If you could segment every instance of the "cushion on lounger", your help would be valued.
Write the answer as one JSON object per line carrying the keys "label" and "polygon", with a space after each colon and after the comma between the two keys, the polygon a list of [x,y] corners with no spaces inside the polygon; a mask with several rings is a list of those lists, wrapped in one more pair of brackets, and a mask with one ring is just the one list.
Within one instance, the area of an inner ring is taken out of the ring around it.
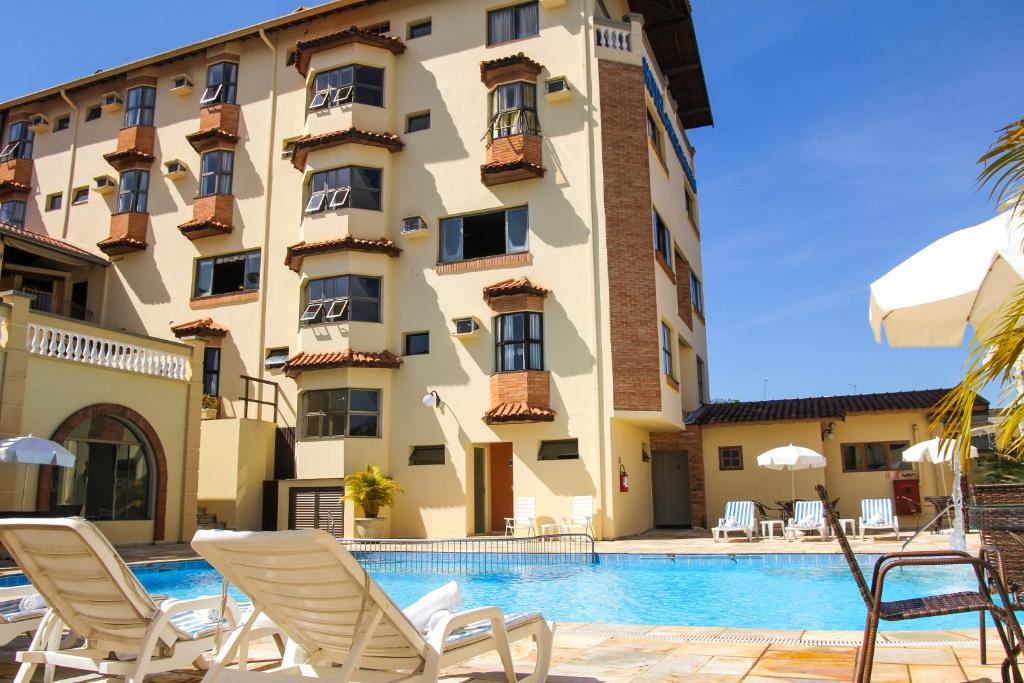
{"label": "cushion on lounger", "polygon": [[[491,632],[491,625],[489,620],[482,620],[458,629],[449,635],[445,642],[445,650],[464,646],[489,637]],[[514,613],[505,615],[505,621],[506,629],[510,631],[523,626],[543,619],[541,613]]]}
{"label": "cushion on lounger", "polygon": [[13,623],[43,616],[46,613],[47,609],[44,602],[42,608],[26,609],[22,609],[21,604],[23,599],[15,599],[0,602],[0,622],[5,623]]}

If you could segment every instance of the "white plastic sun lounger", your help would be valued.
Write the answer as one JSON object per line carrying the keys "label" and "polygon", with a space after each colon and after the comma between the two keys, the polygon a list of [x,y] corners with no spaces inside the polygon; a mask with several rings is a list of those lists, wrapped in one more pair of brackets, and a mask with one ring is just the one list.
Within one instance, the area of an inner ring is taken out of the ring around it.
{"label": "white plastic sun lounger", "polygon": [[865,540],[865,531],[870,530],[892,530],[898,541],[899,535],[898,519],[894,513],[892,499],[863,499],[862,504],[862,514],[859,520],[859,533],[861,540]]}
{"label": "white plastic sun lounger", "polygon": [[505,535],[515,536],[518,529],[523,529],[527,531],[527,535],[531,536],[535,533],[536,515],[536,502],[534,497],[517,497],[515,500],[514,513],[513,517],[505,518]]}
{"label": "white plastic sun lounger", "polygon": [[593,496],[574,496],[572,502],[571,515],[568,517],[563,517],[560,529],[563,533],[569,533],[577,529],[594,537],[595,534],[592,522],[593,518]]}
{"label": "white plastic sun lounger", "polygon": [[[230,582],[250,598],[254,608],[241,627],[231,634],[204,678],[204,683],[269,683],[285,675],[329,680],[333,683],[401,681],[412,683],[437,682],[441,670],[493,650],[499,653],[508,681],[516,682],[509,643],[532,637],[538,646],[534,673],[519,682],[538,683],[545,680],[551,655],[553,630],[538,613],[506,618],[497,608],[485,607],[454,613],[442,618],[425,637],[341,545],[325,531],[310,529],[272,532],[198,531],[191,546]],[[250,624],[264,612],[289,639],[281,667],[268,671],[247,671],[244,657]],[[238,669],[226,668],[238,656]]]}
{"label": "white plastic sun lounger", "polygon": [[[230,597],[215,596],[183,600],[166,599],[157,605],[100,531],[83,519],[11,519],[0,520],[0,541],[50,607],[27,650],[16,654],[21,666],[14,683],[29,683],[38,665],[57,666],[125,678],[126,683],[142,683],[144,676],[189,666],[206,666],[200,655],[214,648],[217,626],[195,612],[200,609],[224,610],[228,628],[233,628],[240,618],[237,606]],[[65,625],[86,641],[81,646],[64,649],[59,645],[60,633]]]}
{"label": "white plastic sun lounger", "polygon": [[816,532],[825,540],[828,535],[827,523],[824,517],[824,509],[821,501],[796,501],[793,515],[785,529],[786,535],[791,539],[795,539],[798,532]]}
{"label": "white plastic sun lounger", "polygon": [[745,534],[749,542],[756,533],[756,519],[754,503],[750,501],[730,501],[726,504],[725,516],[719,519],[718,525],[712,528],[714,541],[718,542],[721,535],[725,534],[727,539],[730,532],[739,532]]}

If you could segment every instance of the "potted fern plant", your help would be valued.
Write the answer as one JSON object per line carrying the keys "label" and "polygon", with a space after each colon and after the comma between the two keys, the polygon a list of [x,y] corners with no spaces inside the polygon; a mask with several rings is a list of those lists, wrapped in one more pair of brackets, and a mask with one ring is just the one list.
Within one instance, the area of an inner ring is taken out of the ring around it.
{"label": "potted fern plant", "polygon": [[219,415],[219,397],[212,395],[204,394],[202,398],[202,419],[206,420],[211,419],[217,419]]}
{"label": "potted fern plant", "polygon": [[345,481],[345,494],[342,499],[352,502],[359,506],[365,516],[355,518],[356,535],[360,538],[382,538],[386,527],[386,518],[379,516],[381,508],[393,506],[395,495],[403,489],[393,480],[382,473],[379,467],[369,464],[366,468],[346,476]]}

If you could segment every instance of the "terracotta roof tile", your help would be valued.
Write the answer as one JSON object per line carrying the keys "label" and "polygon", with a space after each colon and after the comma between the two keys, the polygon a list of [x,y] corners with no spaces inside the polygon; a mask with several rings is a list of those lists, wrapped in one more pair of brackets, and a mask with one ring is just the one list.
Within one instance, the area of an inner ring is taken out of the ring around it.
{"label": "terracotta roof tile", "polygon": [[550,407],[522,402],[507,402],[496,405],[485,413],[483,419],[487,424],[506,423],[546,422],[553,421],[556,414]]}
{"label": "terracotta roof tile", "polygon": [[109,256],[125,254],[131,252],[145,250],[147,246],[146,242],[123,236],[112,236],[98,242],[97,245],[99,249]]}
{"label": "terracotta roof tile", "polygon": [[352,127],[351,128],[314,135],[308,135],[294,141],[291,145],[293,151],[292,158],[293,166],[300,170],[304,169],[308,152],[344,144],[363,144],[385,148],[392,152],[398,152],[404,148],[404,144],[398,135],[391,133],[369,131]]}
{"label": "terracotta roof tile", "polygon": [[521,277],[517,278],[512,278],[484,287],[483,292],[484,301],[489,301],[494,298],[498,297],[522,294],[529,294],[543,297],[547,296],[550,290],[541,286],[534,284],[526,277]]}
{"label": "terracotta roof tile", "polygon": [[9,192],[19,194],[26,194],[32,190],[30,186],[10,180],[0,181],[0,192]]}
{"label": "terracotta roof tile", "polygon": [[[750,422],[770,422],[794,420],[841,419],[852,413],[932,410],[950,389],[932,389],[911,391],[756,401],[706,404],[689,415],[687,422],[693,424],[712,424]],[[978,396],[975,405],[975,412],[986,412],[989,406],[988,401]]]}
{"label": "terracotta roof tile", "polygon": [[71,243],[40,233],[6,223],[0,221],[0,237],[6,236],[27,241],[40,246],[58,251],[79,258],[83,258],[102,265],[108,265],[109,261],[98,255],[81,248]]}
{"label": "terracotta roof tile", "polygon": [[233,225],[227,224],[208,218],[199,218],[181,223],[178,227],[182,234],[188,236],[197,233],[206,233],[207,235],[218,234],[227,234],[233,231]]}
{"label": "terracotta roof tile", "polygon": [[378,34],[363,30],[355,26],[350,28],[297,42],[295,53],[295,66],[301,75],[306,76],[311,55],[317,52],[346,44],[357,43],[383,48],[395,54],[400,54],[404,52],[406,47],[403,41],[396,36]]}
{"label": "terracotta roof tile", "polygon": [[507,67],[516,66],[520,67],[525,71],[534,75],[539,75],[543,69],[543,65],[528,57],[524,53],[520,52],[515,54],[490,60],[480,61],[480,67],[481,79],[487,83],[489,73],[495,70]]}
{"label": "terracotta roof tile", "polygon": [[217,324],[210,318],[204,318],[170,326],[171,330],[174,335],[179,338],[193,335],[215,337],[223,337],[227,334],[228,330],[222,326]]}
{"label": "terracotta roof tile", "polygon": [[206,148],[202,143],[212,140],[217,140],[235,144],[240,139],[238,135],[220,128],[211,128],[186,135],[186,139],[196,151],[204,151]]}
{"label": "terracotta roof tile", "polygon": [[307,243],[301,242],[287,248],[285,264],[295,272],[299,272],[303,258],[310,255],[348,251],[357,251],[384,254],[391,257],[398,257],[402,250],[391,240],[383,238],[379,239],[364,239],[347,235],[341,238]]}
{"label": "terracotta roof tile", "polygon": [[501,162],[493,162],[489,164],[484,164],[480,166],[481,181],[486,185],[491,185],[543,176],[546,172],[545,168],[524,159],[516,159],[511,161]]}
{"label": "terracotta roof tile", "polygon": [[342,351],[314,353],[301,352],[289,359],[284,366],[285,371],[290,374],[294,374],[305,371],[318,370],[347,367],[383,368],[399,368],[402,362],[401,358],[386,350],[378,353],[354,351],[350,348]]}
{"label": "terracotta roof tile", "polygon": [[112,152],[103,155],[103,158],[112,166],[119,171],[122,164],[138,162],[149,163],[154,162],[155,156],[136,148],[128,148],[128,149]]}

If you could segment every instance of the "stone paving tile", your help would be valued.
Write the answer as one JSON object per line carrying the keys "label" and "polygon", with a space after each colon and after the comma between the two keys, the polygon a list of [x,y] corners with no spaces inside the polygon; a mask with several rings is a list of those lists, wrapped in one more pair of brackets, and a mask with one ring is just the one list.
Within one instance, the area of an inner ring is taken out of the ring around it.
{"label": "stone paving tile", "polygon": [[963,671],[965,676],[964,680],[973,683],[999,683],[1002,679],[998,667],[993,668],[987,667],[972,667],[964,666]]}
{"label": "stone paving tile", "polygon": [[752,675],[767,676],[778,676],[804,679],[847,680],[852,679],[855,656],[855,652],[850,648],[831,652],[787,650],[779,650],[771,648],[761,656],[750,672]]}
{"label": "stone paving tile", "polygon": [[751,657],[747,657],[727,656],[721,655],[713,657],[704,665],[699,669],[699,673],[704,674],[710,673],[716,674],[744,675],[748,673],[758,659]]}
{"label": "stone paving tile", "polygon": [[684,654],[726,655],[754,657],[761,656],[768,648],[768,643],[741,643],[719,642],[694,642],[681,644],[674,652]]}
{"label": "stone paving tile", "polygon": [[952,681],[959,681],[963,680],[965,675],[959,666],[938,666],[928,665],[912,664],[909,666],[911,683],[949,683]]}
{"label": "stone paving tile", "polygon": [[705,655],[682,653],[672,653],[650,668],[644,675],[650,677],[655,674],[674,675],[693,674],[700,670],[706,663],[712,659],[712,655]]}
{"label": "stone paving tile", "polygon": [[875,649],[874,661],[882,663],[910,664],[919,665],[938,665],[959,667],[959,662],[950,648],[898,648],[884,647]]}
{"label": "stone paving tile", "polygon": [[[889,642],[910,642],[933,641],[966,641],[971,639],[952,631],[944,630],[928,630],[924,631],[879,631],[879,639]],[[973,638],[977,639],[977,633]]]}

